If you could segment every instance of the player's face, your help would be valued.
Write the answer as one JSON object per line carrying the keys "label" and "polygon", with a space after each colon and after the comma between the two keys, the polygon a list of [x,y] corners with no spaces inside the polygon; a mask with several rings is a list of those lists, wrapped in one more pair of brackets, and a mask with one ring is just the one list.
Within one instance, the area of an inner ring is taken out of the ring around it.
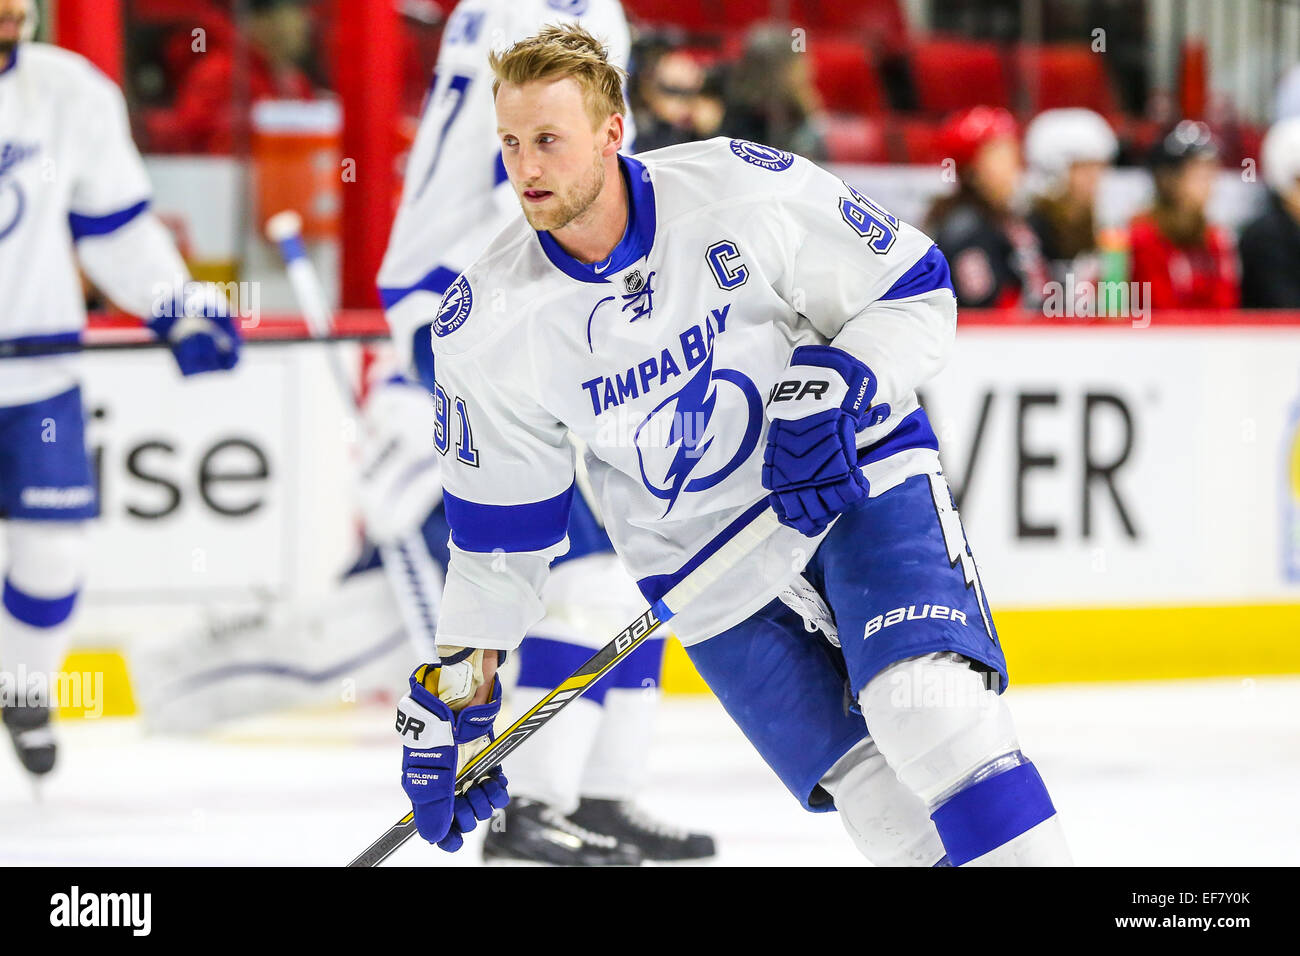
{"label": "player's face", "polygon": [[27,0],[0,0],[0,58],[6,58],[18,43],[27,14]]}
{"label": "player's face", "polygon": [[573,222],[591,207],[605,185],[605,156],[615,154],[621,137],[621,127],[611,147],[608,123],[594,130],[579,83],[568,77],[557,80],[501,85],[496,96],[498,132],[504,166],[530,225],[536,230],[555,231]]}

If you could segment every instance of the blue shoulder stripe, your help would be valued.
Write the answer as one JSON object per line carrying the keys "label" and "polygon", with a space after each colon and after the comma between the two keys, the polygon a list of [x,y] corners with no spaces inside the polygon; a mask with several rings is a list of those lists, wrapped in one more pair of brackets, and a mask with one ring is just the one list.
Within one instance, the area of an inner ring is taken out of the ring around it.
{"label": "blue shoulder stripe", "polygon": [[954,291],[947,261],[937,245],[933,246],[879,298],[883,300],[900,299],[924,294],[942,288]]}
{"label": "blue shoulder stripe", "polygon": [[453,544],[466,552],[490,553],[498,549],[508,552],[525,552],[538,551],[551,547],[564,539],[575,486],[571,485],[565,492],[546,500],[515,505],[488,505],[462,499],[444,490],[444,506]]}
{"label": "blue shoulder stripe", "polygon": [[442,296],[460,273],[440,265],[432,269],[414,284],[406,287],[380,287],[379,292],[382,306],[385,310],[390,308],[412,293],[418,291],[426,291]]}
{"label": "blue shoulder stripe", "polygon": [[134,205],[119,211],[100,216],[91,216],[70,212],[68,218],[74,242],[84,238],[107,235],[126,225],[148,209],[151,200],[146,199]]}

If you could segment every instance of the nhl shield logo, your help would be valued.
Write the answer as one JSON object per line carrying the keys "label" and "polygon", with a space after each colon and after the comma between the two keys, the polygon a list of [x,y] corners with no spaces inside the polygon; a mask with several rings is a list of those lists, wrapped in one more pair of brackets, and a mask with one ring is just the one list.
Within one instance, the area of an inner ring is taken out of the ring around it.
{"label": "nhl shield logo", "polygon": [[634,294],[639,292],[645,287],[645,280],[643,275],[639,269],[631,272],[624,277],[624,281],[625,289],[628,294]]}

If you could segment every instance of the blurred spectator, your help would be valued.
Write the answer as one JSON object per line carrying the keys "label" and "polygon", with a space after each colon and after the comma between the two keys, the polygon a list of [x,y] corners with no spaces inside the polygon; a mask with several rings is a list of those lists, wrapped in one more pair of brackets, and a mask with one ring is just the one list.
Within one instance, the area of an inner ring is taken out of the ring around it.
{"label": "blurred spectator", "polygon": [[704,71],[690,54],[677,51],[667,51],[654,58],[638,76],[636,101],[642,106],[636,114],[636,150],[641,152],[699,139],[695,127],[695,107],[705,79]]}
{"label": "blurred spectator", "polygon": [[1279,308],[1300,309],[1300,115],[1276,123],[1265,137],[1262,150],[1263,175],[1269,188],[1266,211],[1243,228],[1240,244],[1242,271],[1242,304],[1247,308]]}
{"label": "blurred spectator", "polygon": [[1207,125],[1185,119],[1162,137],[1153,148],[1149,160],[1154,179],[1155,199],[1152,209],[1134,218],[1129,226],[1130,281],[1149,284],[1149,306],[1154,309],[1235,308],[1240,303],[1235,250],[1226,231],[1208,222],[1206,211],[1218,169],[1218,148]]}
{"label": "blurred spectator", "polygon": [[1071,275],[1075,283],[1096,283],[1101,277],[1100,244],[1095,219],[1095,202],[1102,175],[1117,153],[1118,142],[1108,122],[1099,114],[1087,109],[1052,109],[1039,114],[1026,128],[1025,151],[1030,173],[1030,189],[1033,196],[1028,222],[1035,231],[1053,279],[1064,284]]}
{"label": "blurred spectator", "polygon": [[702,86],[694,102],[693,111],[693,125],[698,138],[707,139],[719,134],[725,120],[727,75],[726,67],[717,66],[707,72]]}
{"label": "blurred spectator", "polygon": [[946,122],[940,135],[943,152],[955,164],[958,186],[956,193],[938,199],[927,217],[925,226],[949,261],[958,302],[961,306],[1006,308],[1039,306],[1048,275],[1036,235],[1012,205],[1023,176],[1016,121],[1005,109],[981,106],[959,112]]}
{"label": "blurred spectator", "polygon": [[303,66],[311,45],[311,20],[301,0],[249,0],[249,12],[246,22],[247,70],[239,60],[238,51],[229,48],[217,49],[201,54],[198,62],[186,73],[178,89],[172,118],[168,123],[174,142],[154,144],[157,149],[207,153],[229,153],[235,151],[237,143],[247,135],[251,104],[264,99],[311,99],[316,92]]}
{"label": "blurred spectator", "polygon": [[789,31],[779,27],[756,27],[748,34],[741,59],[734,66],[727,85],[726,111],[722,131],[725,135],[757,142],[794,152],[813,159],[826,159],[821,100],[812,82],[807,56],[794,52]]}

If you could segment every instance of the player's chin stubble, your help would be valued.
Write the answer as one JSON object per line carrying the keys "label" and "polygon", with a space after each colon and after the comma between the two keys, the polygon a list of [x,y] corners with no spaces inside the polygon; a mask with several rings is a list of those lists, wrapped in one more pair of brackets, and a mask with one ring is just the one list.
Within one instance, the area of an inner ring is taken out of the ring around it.
{"label": "player's chin stubble", "polygon": [[525,217],[535,231],[555,231],[563,228],[585,213],[593,204],[603,189],[605,182],[604,162],[598,151],[594,163],[587,176],[565,195],[556,193],[554,207],[547,210],[530,209],[525,200],[521,200]]}

